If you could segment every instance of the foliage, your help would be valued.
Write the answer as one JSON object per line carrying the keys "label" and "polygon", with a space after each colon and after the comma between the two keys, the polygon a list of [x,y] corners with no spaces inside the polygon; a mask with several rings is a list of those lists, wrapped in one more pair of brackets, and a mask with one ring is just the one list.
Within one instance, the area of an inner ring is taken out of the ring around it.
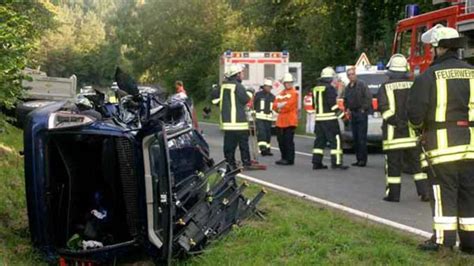
{"label": "foliage", "polygon": [[51,12],[46,5],[41,2],[37,2],[26,4],[16,3],[16,1],[7,1],[0,5],[0,105],[8,108],[12,107],[18,98],[22,95],[21,80],[24,77],[20,71],[27,65],[29,52],[35,47],[35,39],[48,27],[52,25],[52,21],[50,17]]}
{"label": "foliage", "polygon": [[38,49],[34,55],[35,63],[41,66],[42,70],[48,73],[49,76],[67,77],[74,74],[78,77],[80,85],[84,84],[91,85],[110,85],[112,81],[115,66],[121,61],[120,46],[114,35],[113,28],[109,27],[110,16],[112,16],[116,6],[114,1],[85,1],[62,1],[58,4],[56,16],[59,25],[55,28],[49,29],[39,42]]}

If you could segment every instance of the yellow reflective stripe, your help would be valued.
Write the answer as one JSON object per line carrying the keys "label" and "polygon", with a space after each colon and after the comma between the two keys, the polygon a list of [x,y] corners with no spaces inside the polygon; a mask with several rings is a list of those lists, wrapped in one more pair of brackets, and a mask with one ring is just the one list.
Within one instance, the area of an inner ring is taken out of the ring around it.
{"label": "yellow reflective stripe", "polygon": [[387,176],[386,179],[387,183],[390,184],[400,184],[401,182],[401,177],[393,177]]}
{"label": "yellow reflective stripe", "polygon": [[213,105],[214,103],[215,105],[219,103],[220,102],[220,98],[215,98],[217,99],[214,99],[211,101]]}
{"label": "yellow reflective stripe", "polygon": [[416,147],[416,143],[402,143],[398,144],[384,144],[383,147],[384,150],[400,149],[404,149]]}
{"label": "yellow reflective stripe", "polygon": [[331,156],[332,155],[336,155],[344,153],[342,151],[342,150],[333,149],[331,150],[330,151]]}
{"label": "yellow reflective stripe", "polygon": [[427,151],[426,154],[430,157],[435,157],[443,155],[448,155],[456,153],[470,152],[474,152],[474,146],[470,145],[457,145],[459,146],[454,146],[443,149],[438,149]]}
{"label": "yellow reflective stripe", "polygon": [[338,107],[337,103],[335,106],[334,104],[331,108],[332,111],[334,111],[340,108]]}
{"label": "yellow reflective stripe", "polygon": [[241,123],[221,123],[221,129],[224,130],[248,130],[248,124],[247,122],[243,122]]}
{"label": "yellow reflective stripe", "polygon": [[474,121],[474,79],[470,79],[470,91],[469,108],[469,121]]}
{"label": "yellow reflective stripe", "polygon": [[440,149],[444,149],[448,147],[448,138],[447,129],[438,129],[437,132],[437,148]]}
{"label": "yellow reflective stripe", "polygon": [[395,114],[395,112],[391,110],[388,110],[382,113],[382,117],[385,121],[386,120]]}
{"label": "yellow reflective stripe", "polygon": [[459,221],[460,229],[464,231],[474,231],[474,218],[459,218]]}
{"label": "yellow reflective stripe", "polygon": [[235,92],[235,85],[232,89],[230,94],[231,98],[231,123],[236,123],[237,118],[237,114],[236,101],[235,95],[234,90]]}
{"label": "yellow reflective stripe", "polygon": [[387,125],[387,139],[388,141],[393,140],[394,136],[394,126],[390,125]]}
{"label": "yellow reflective stripe", "polygon": [[343,151],[341,147],[340,135],[338,133],[336,136],[336,144],[337,144],[336,146],[338,154],[337,152],[336,157],[336,164],[339,165],[342,163],[342,157]]}
{"label": "yellow reflective stripe", "polygon": [[322,94],[323,91],[321,89],[318,94],[318,104],[317,108],[318,112],[317,113],[322,115],[324,111],[323,101]]}
{"label": "yellow reflective stripe", "polygon": [[418,174],[414,174],[413,177],[415,181],[424,180],[428,178],[426,173],[416,173]]}
{"label": "yellow reflective stripe", "polygon": [[262,99],[260,101],[260,110],[264,110],[265,108],[265,101],[266,100]]}
{"label": "yellow reflective stripe", "polygon": [[324,154],[323,149],[315,149],[317,148],[313,149],[312,153],[313,151],[313,154],[323,154],[323,152]]}
{"label": "yellow reflective stripe", "polygon": [[256,118],[258,119],[271,121],[273,117],[273,115],[271,114],[266,114],[262,112],[257,112],[256,114]]}
{"label": "yellow reflective stripe", "polygon": [[386,86],[386,94],[388,99],[389,105],[389,109],[393,114],[393,116],[396,112],[396,103],[394,94],[393,89],[390,88],[392,87],[387,88]]}
{"label": "yellow reflective stripe", "polygon": [[[467,152],[465,153],[449,155],[445,155],[430,159],[430,163],[433,165],[437,164],[450,162],[462,160],[470,160],[474,159],[474,152]],[[426,162],[424,167],[428,166],[428,162]]]}
{"label": "yellow reflective stripe", "polygon": [[449,231],[453,230],[457,230],[457,224],[448,224],[434,223],[433,226],[434,229],[438,231],[443,231],[447,230]]}
{"label": "yellow reflective stripe", "polygon": [[110,96],[108,99],[109,103],[117,103],[118,101],[116,97],[117,96]]}
{"label": "yellow reflective stripe", "polygon": [[[439,185],[433,185],[434,201],[435,201],[434,206],[434,217],[439,217],[443,216],[442,205],[440,187]],[[436,243],[441,244],[443,244],[444,240],[444,230],[435,227],[435,223],[433,223],[433,227],[435,231],[436,241]]]}
{"label": "yellow reflective stripe", "polygon": [[409,128],[415,129],[419,129],[419,128],[423,127],[423,123],[421,123],[418,125],[413,124],[411,121],[408,121],[408,124]]}
{"label": "yellow reflective stripe", "polygon": [[315,120],[318,121],[324,121],[333,120],[337,119],[337,116],[334,115],[329,117],[318,117],[318,114],[316,114],[316,116]]}
{"label": "yellow reflective stripe", "polygon": [[269,144],[265,141],[260,141],[256,144],[259,146],[263,146],[267,147]]}
{"label": "yellow reflective stripe", "polygon": [[246,93],[249,98],[253,98],[253,93],[249,91],[246,91]]}
{"label": "yellow reflective stripe", "polygon": [[470,145],[473,146],[474,146],[474,127],[470,127],[469,129],[470,131]]}
{"label": "yellow reflective stripe", "polygon": [[446,117],[447,97],[447,80],[445,79],[439,79],[436,81],[437,91],[437,97],[436,116],[435,121],[438,122],[444,122],[446,121]]}

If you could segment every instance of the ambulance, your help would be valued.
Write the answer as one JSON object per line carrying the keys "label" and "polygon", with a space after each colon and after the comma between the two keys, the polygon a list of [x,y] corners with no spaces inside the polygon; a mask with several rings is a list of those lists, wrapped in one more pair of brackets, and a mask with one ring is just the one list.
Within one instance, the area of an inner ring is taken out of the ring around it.
{"label": "ambulance", "polygon": [[284,88],[284,87],[281,81],[285,73],[292,73],[294,80],[294,86],[299,95],[298,104],[298,109],[300,110],[302,106],[302,62],[290,62],[290,56],[288,51],[274,52],[257,52],[255,51],[239,52],[228,50],[223,53],[220,59],[219,83],[221,84],[224,80],[224,74],[229,66],[232,64],[243,64],[245,67],[245,77],[242,83],[246,88],[253,88],[257,93],[266,78],[273,80],[273,86],[272,93],[278,95]]}

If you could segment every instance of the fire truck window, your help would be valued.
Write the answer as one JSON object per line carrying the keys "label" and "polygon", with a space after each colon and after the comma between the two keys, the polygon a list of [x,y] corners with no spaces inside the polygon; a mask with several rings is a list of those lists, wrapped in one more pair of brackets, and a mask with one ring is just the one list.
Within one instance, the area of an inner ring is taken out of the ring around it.
{"label": "fire truck window", "polygon": [[245,64],[245,68],[243,72],[244,72],[244,80],[248,80],[250,79],[249,74],[250,73],[249,69],[249,65],[247,64]]}
{"label": "fire truck window", "polygon": [[265,64],[264,67],[264,77],[267,78],[271,78],[273,81],[275,78],[275,65],[273,64]]}
{"label": "fire truck window", "polygon": [[411,54],[411,40],[412,30],[408,30],[406,31],[401,33],[399,41],[398,50],[398,52],[402,54],[406,57],[409,58]]}
{"label": "fire truck window", "polygon": [[415,53],[416,56],[424,56],[425,53],[424,46],[423,42],[421,41],[421,37],[424,32],[426,32],[426,26],[421,27],[417,28],[416,42]]}

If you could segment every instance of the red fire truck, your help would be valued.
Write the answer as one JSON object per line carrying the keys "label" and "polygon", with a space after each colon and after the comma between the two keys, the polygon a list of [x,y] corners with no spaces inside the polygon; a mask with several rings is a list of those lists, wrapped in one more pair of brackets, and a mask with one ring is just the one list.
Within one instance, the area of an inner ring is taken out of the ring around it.
{"label": "red fire truck", "polygon": [[417,5],[411,5],[407,6],[407,11],[411,10],[415,12],[407,12],[407,18],[402,20],[397,23],[394,42],[393,43],[392,54],[400,53],[406,56],[410,64],[411,70],[415,76],[427,69],[432,61],[432,56],[429,46],[422,43],[421,39],[421,35],[426,31],[435,25],[440,24],[455,28],[459,31],[461,35],[467,36],[469,41],[467,45],[462,52],[464,58],[472,63],[474,60],[474,0],[433,0],[433,4],[449,3],[448,7],[443,8],[430,12],[422,14],[417,14]]}

